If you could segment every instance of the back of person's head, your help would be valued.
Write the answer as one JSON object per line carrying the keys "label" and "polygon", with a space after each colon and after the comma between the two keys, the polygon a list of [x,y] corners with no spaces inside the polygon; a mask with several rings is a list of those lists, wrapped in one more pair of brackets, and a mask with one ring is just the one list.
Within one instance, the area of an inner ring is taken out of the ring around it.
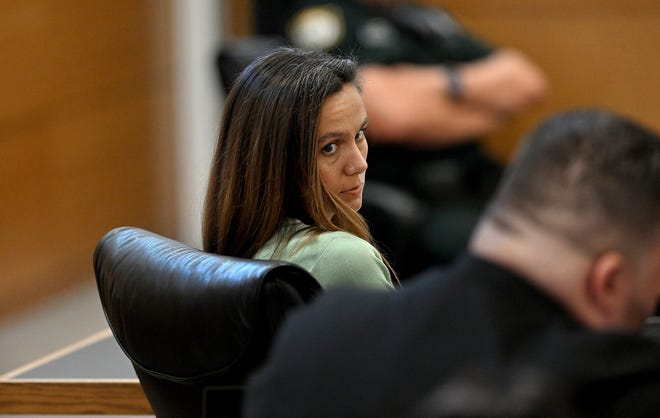
{"label": "back of person's head", "polygon": [[353,60],[333,57],[327,53],[287,48],[282,48],[254,61],[236,79],[227,98],[211,171],[206,199],[203,231],[205,251],[244,257],[250,257],[267,241],[284,219],[294,218],[324,230],[346,230],[368,240],[368,229],[360,216],[325,190],[317,173],[317,129],[322,105],[329,96],[340,91],[344,84],[351,83],[358,87],[356,79],[357,66]]}
{"label": "back of person's head", "polygon": [[655,241],[660,232],[660,138],[657,134],[629,119],[605,110],[591,109],[578,109],[553,116],[542,123],[526,137],[503,181],[486,217],[504,230],[515,233],[515,219],[523,219],[548,233],[560,238],[574,247],[589,254],[595,254],[613,246],[633,254]]}

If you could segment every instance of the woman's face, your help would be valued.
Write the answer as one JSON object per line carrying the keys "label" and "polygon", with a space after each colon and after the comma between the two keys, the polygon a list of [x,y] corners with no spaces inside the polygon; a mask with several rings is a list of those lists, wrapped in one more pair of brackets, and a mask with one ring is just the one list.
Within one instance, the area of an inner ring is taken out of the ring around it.
{"label": "woman's face", "polygon": [[318,161],[317,165],[320,179],[328,191],[336,195],[356,211],[362,206],[362,194],[367,166],[366,160],[368,149],[365,133],[367,122],[367,114],[360,94],[355,86],[349,83],[344,85],[340,91],[329,96],[321,108],[317,138]]}

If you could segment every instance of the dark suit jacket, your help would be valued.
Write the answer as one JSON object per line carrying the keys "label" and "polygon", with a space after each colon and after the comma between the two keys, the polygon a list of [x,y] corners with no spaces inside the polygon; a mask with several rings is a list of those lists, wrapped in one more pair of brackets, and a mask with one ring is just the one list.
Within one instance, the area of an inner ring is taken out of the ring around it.
{"label": "dark suit jacket", "polygon": [[432,273],[411,282],[397,292],[381,293],[352,290],[329,291],[310,306],[294,314],[281,331],[265,367],[250,382],[243,407],[247,417],[395,417],[412,416],[439,388],[466,373],[495,371],[504,385],[518,370],[535,370],[548,384],[542,392],[563,399],[578,416],[601,417],[660,417],[660,344],[640,336],[589,331],[579,324],[560,306],[522,277],[486,260],[467,256],[446,274]]}

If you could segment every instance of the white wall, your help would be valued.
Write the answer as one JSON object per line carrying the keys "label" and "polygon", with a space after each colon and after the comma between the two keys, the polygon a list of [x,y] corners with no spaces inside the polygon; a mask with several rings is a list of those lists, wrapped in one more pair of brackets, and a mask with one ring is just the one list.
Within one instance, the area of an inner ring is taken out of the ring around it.
{"label": "white wall", "polygon": [[172,16],[174,85],[175,145],[174,150],[176,179],[175,184],[178,200],[177,239],[195,247],[201,247],[201,215],[206,184],[213,149],[218,131],[223,98],[217,83],[214,67],[214,55],[221,41],[222,27],[222,0],[172,0]]}

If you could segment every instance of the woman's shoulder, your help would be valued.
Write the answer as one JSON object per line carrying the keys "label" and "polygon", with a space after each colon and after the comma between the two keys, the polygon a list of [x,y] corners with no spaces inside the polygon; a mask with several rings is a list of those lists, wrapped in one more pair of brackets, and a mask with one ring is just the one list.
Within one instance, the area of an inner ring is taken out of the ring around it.
{"label": "woman's shoulder", "polygon": [[391,289],[392,285],[389,272],[381,257],[380,253],[368,242],[350,233],[339,231],[324,231],[317,236],[314,243],[311,243],[307,250],[314,254],[314,262],[310,269],[313,274],[326,278],[328,285],[342,285]]}
{"label": "woman's shoulder", "polygon": [[361,287],[382,288],[392,288],[389,271],[383,261],[379,252],[368,242],[350,233],[342,231],[322,231],[314,230],[299,221],[285,224],[262,249],[258,251],[254,258],[285,260],[299,265],[311,273],[323,287],[338,285],[356,285]]}
{"label": "woman's shoulder", "polygon": [[301,250],[315,253],[316,257],[322,253],[360,258],[367,254],[373,255],[380,259],[380,255],[376,249],[368,242],[348,232],[342,231],[322,231],[314,230],[307,225],[297,220],[292,220],[280,228],[275,236],[271,240],[270,246],[280,243],[288,238],[288,243],[286,246],[289,253],[295,253]]}
{"label": "woman's shoulder", "polygon": [[317,238],[319,243],[326,246],[328,250],[346,253],[357,251],[361,253],[365,252],[372,253],[377,255],[378,253],[372,244],[350,233],[343,231],[322,231]]}

